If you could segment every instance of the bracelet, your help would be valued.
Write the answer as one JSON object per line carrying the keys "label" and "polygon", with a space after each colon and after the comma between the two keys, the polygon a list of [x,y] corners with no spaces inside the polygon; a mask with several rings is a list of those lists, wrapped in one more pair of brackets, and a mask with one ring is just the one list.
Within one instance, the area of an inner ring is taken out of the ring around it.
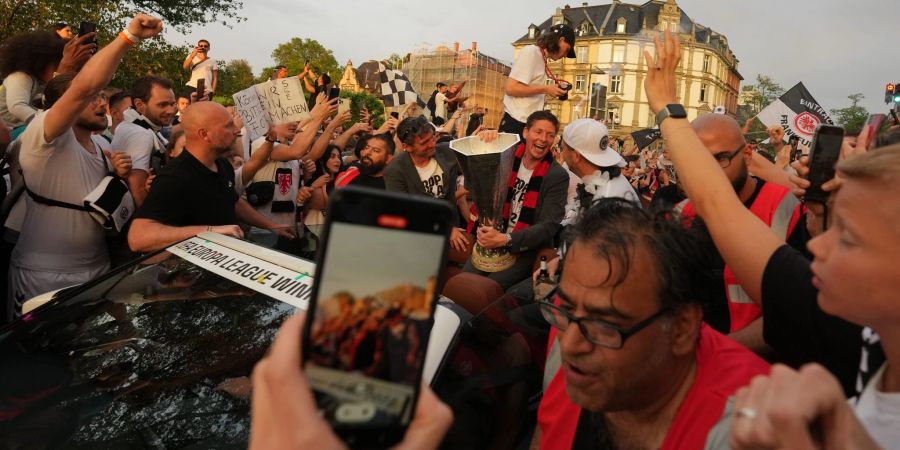
{"label": "bracelet", "polygon": [[140,43],[143,39],[137,36],[132,33],[126,28],[122,32],[128,39],[130,41],[135,44]]}
{"label": "bracelet", "polygon": [[132,46],[136,45],[136,42],[132,41],[125,33],[124,31],[119,33],[118,38],[124,41],[128,46]]}

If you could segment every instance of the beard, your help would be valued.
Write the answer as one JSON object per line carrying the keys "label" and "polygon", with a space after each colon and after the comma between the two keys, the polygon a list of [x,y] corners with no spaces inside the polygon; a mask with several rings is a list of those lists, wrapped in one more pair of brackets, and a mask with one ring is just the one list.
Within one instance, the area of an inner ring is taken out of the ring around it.
{"label": "beard", "polygon": [[739,196],[742,190],[746,184],[749,176],[748,168],[745,162],[741,159],[741,169],[739,173],[738,177],[731,182],[734,190]]}
{"label": "beard", "polygon": [[105,116],[101,118],[99,117],[88,119],[80,118],[77,120],[75,125],[79,127],[87,130],[93,132],[106,131],[108,123]]}
{"label": "beard", "polygon": [[385,167],[385,163],[376,163],[368,158],[362,158],[360,166],[360,171],[362,175],[368,176],[372,176],[381,172]]}

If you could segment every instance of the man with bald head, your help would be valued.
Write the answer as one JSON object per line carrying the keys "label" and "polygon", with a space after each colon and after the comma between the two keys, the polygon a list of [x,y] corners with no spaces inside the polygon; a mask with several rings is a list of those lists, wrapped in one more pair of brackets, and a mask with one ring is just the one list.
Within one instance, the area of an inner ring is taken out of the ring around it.
{"label": "man with bald head", "polygon": [[238,132],[232,117],[224,107],[212,102],[198,102],[188,107],[183,114],[181,123],[185,131],[186,145],[183,152],[163,168],[154,183],[145,203],[138,209],[128,235],[129,247],[136,252],[152,252],[205,231],[211,231],[240,238],[244,236],[238,225],[239,221],[261,228],[269,229],[284,226],[273,222],[257,212],[244,200],[239,197],[234,189],[235,175],[233,168],[223,156],[230,151]]}
{"label": "man with bald head", "polygon": [[[795,248],[802,251],[808,239],[801,202],[787,188],[750,175],[749,169],[754,151],[745,141],[740,126],[732,117],[716,114],[704,114],[694,120],[691,125],[726,175],[739,198],[745,206],[771,228],[779,237],[784,239]],[[721,332],[725,333],[758,353],[765,353],[767,348],[762,337],[761,311],[741,286],[729,267],[723,265],[716,270],[724,268],[724,291],[720,299],[714,299],[704,317],[707,322]],[[696,215],[689,198],[677,206],[684,217],[692,217]]]}

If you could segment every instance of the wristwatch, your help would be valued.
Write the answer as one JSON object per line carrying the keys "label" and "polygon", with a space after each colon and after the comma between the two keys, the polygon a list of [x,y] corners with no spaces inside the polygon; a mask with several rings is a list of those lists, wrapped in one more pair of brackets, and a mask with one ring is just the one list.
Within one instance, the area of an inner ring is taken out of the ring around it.
{"label": "wristwatch", "polygon": [[680,119],[687,118],[687,113],[682,104],[669,104],[657,113],[656,118],[656,122],[658,126],[667,118],[671,117]]}

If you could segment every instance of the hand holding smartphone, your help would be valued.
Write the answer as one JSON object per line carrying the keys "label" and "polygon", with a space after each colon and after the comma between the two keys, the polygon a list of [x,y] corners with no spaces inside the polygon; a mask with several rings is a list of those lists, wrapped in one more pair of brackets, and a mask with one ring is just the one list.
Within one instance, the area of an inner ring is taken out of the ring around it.
{"label": "hand holding smartphone", "polygon": [[809,171],[807,179],[810,183],[804,196],[804,201],[826,202],[830,194],[822,189],[822,185],[835,177],[835,166],[841,153],[844,135],[844,128],[837,126],[820,124],[815,131],[809,155]]}
{"label": "hand holding smartphone", "polygon": [[329,101],[339,97],[340,95],[340,88],[335,86],[334,86],[330,88],[328,95],[328,99]]}
{"label": "hand holding smartphone", "polygon": [[332,196],[317,264],[313,292],[306,318],[303,349],[304,369],[324,418],[350,447],[386,448],[400,441],[414,416],[438,292],[441,288],[442,274],[454,212],[447,203],[424,197],[413,197],[351,186],[336,191]]}
{"label": "hand holding smartphone", "polygon": [[[78,35],[83,36],[90,33],[96,32],[96,26],[94,23],[87,21],[82,21],[79,27]],[[96,42],[96,37],[88,42],[85,42],[85,44],[90,44]]]}
{"label": "hand holding smartphone", "polygon": [[204,78],[201,78],[197,80],[196,92],[197,92],[197,101],[203,101],[205,92],[206,91],[205,80]]}

